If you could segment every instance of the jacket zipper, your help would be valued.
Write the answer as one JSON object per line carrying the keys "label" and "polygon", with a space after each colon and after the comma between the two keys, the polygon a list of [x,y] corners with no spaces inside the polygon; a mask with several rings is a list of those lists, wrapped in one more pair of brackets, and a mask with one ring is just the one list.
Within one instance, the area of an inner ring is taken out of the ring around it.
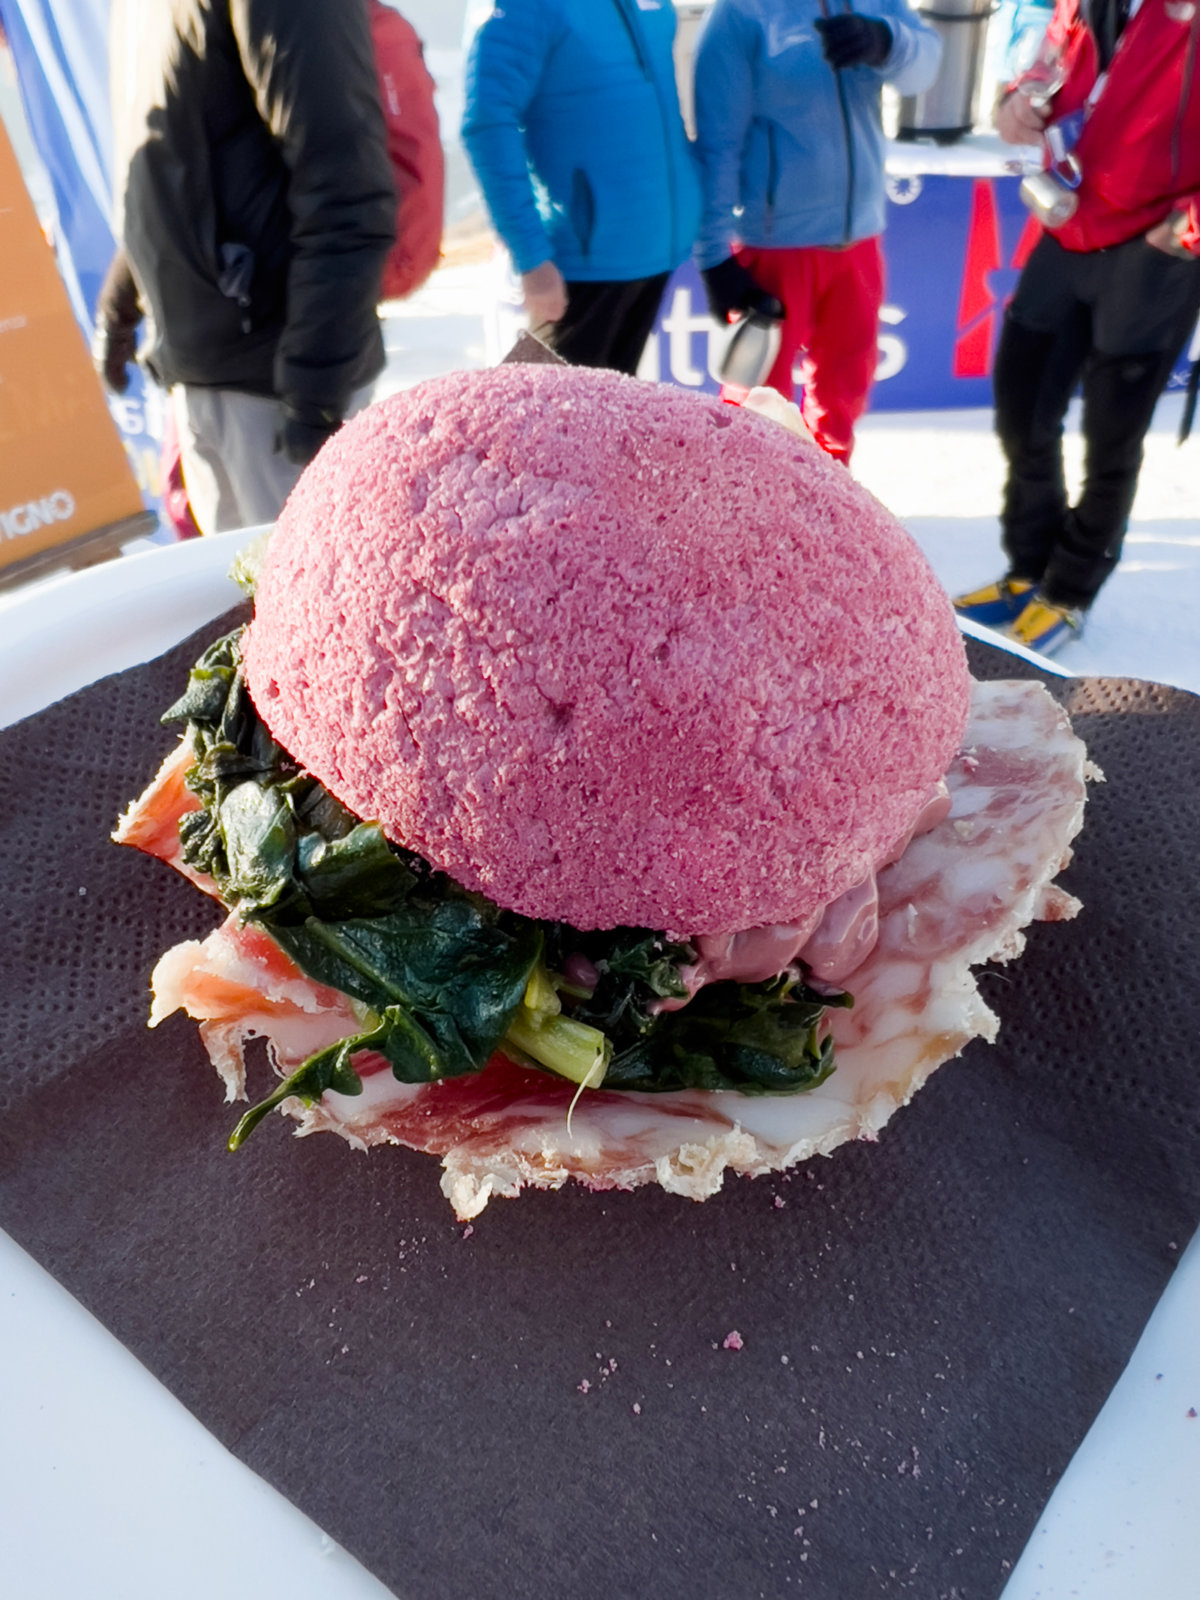
{"label": "jacket zipper", "polygon": [[843,243],[850,244],[852,232],[853,201],[856,177],[855,164],[855,156],[851,122],[844,83],[840,71],[838,77],[838,92],[846,143],[847,167],[847,186],[844,221]]}
{"label": "jacket zipper", "polygon": [[[835,69],[834,73],[845,141],[847,170],[847,186],[843,225],[843,244],[850,244],[852,231],[853,201],[856,175],[852,123],[842,73]],[[830,14],[827,0],[817,0],[823,17],[828,18]],[[848,13],[853,13],[852,0],[845,0],[844,10]]]}
{"label": "jacket zipper", "polygon": [[768,234],[773,232],[774,218],[779,176],[779,166],[775,124],[769,119],[766,124],[768,161],[767,176],[766,211],[766,230]]}
{"label": "jacket zipper", "polygon": [[1200,18],[1193,14],[1191,25],[1178,108],[1170,143],[1172,175],[1172,183],[1177,179],[1181,160],[1180,142],[1182,126],[1185,118],[1197,53],[1197,44],[1200,37]]}
{"label": "jacket zipper", "polygon": [[613,0],[629,35],[633,49],[643,76],[653,89],[659,114],[664,143],[664,156],[668,180],[669,206],[669,232],[671,255],[675,255],[678,227],[675,164],[671,144],[671,133],[659,85],[654,73],[636,17],[628,10],[629,0]]}

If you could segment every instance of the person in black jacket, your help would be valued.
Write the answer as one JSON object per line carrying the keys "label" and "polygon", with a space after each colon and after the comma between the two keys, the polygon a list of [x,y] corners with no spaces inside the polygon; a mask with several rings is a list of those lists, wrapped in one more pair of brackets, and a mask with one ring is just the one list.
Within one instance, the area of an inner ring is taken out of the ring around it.
{"label": "person in black jacket", "polygon": [[170,391],[179,428],[184,480],[202,532],[273,521],[304,465],[366,396],[384,361],[376,309],[384,265],[395,236],[396,201],[364,0],[113,0],[110,39],[117,154],[115,191],[119,248],[97,306],[97,361],[108,384],[122,390],[144,312],[149,322],[145,364]]}

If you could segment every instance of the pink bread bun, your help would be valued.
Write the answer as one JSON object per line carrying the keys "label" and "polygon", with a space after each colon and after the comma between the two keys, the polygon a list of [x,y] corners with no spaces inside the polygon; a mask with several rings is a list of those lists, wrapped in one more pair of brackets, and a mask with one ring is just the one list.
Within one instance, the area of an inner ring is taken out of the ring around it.
{"label": "pink bread bun", "polygon": [[590,369],[514,364],[436,379],[362,412],[324,448],[288,502],[268,551],[244,656],[251,696],[276,739],[352,810],[468,887],[526,915],[592,928],[629,924],[692,935],[803,921],[861,879],[902,841],[959,747],[968,709],[968,672],[952,608],[919,550],[898,522],[843,469],[772,422],[711,399]]}

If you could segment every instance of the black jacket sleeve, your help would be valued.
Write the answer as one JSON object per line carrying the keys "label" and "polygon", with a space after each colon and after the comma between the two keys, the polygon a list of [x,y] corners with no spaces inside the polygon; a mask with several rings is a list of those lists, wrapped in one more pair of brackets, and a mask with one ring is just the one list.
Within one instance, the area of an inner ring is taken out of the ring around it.
{"label": "black jacket sleeve", "polygon": [[260,115],[278,144],[289,173],[288,196],[291,242],[286,323],[275,357],[275,392],[301,414],[318,411],[340,419],[352,391],[375,376],[383,360],[376,311],[384,265],[395,236],[396,196],[389,160],[365,0],[231,0],[231,15],[237,47]]}
{"label": "black jacket sleeve", "polygon": [[111,261],[97,299],[92,346],[93,363],[108,388],[119,394],[125,392],[129,382],[127,368],[137,360],[138,330],[143,319],[143,310],[128,258],[123,248],[119,245]]}

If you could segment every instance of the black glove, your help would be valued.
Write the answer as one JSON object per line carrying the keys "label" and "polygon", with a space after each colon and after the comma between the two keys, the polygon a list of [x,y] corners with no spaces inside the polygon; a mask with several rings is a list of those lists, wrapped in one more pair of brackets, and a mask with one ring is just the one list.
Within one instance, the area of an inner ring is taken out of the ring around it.
{"label": "black glove", "polygon": [[727,322],[730,314],[758,311],[777,319],[784,317],[784,307],[780,301],[761,287],[735,257],[731,256],[716,265],[702,271],[709,308],[712,315],[722,324]]}
{"label": "black glove", "polygon": [[855,13],[843,13],[832,17],[815,19],[814,25],[821,35],[823,53],[829,64],[836,70],[858,66],[881,67],[891,52],[893,41],[892,31],[888,24],[880,19],[861,16]]}
{"label": "black glove", "polygon": [[138,330],[143,314],[134,280],[125,253],[119,249],[113,258],[98,296],[92,346],[93,363],[109,389],[118,394],[126,392],[129,380],[127,368],[137,360]]}
{"label": "black glove", "polygon": [[342,418],[337,411],[319,407],[310,403],[285,400],[282,405],[283,419],[276,440],[276,449],[293,465],[307,466],[326,442],[342,426]]}

